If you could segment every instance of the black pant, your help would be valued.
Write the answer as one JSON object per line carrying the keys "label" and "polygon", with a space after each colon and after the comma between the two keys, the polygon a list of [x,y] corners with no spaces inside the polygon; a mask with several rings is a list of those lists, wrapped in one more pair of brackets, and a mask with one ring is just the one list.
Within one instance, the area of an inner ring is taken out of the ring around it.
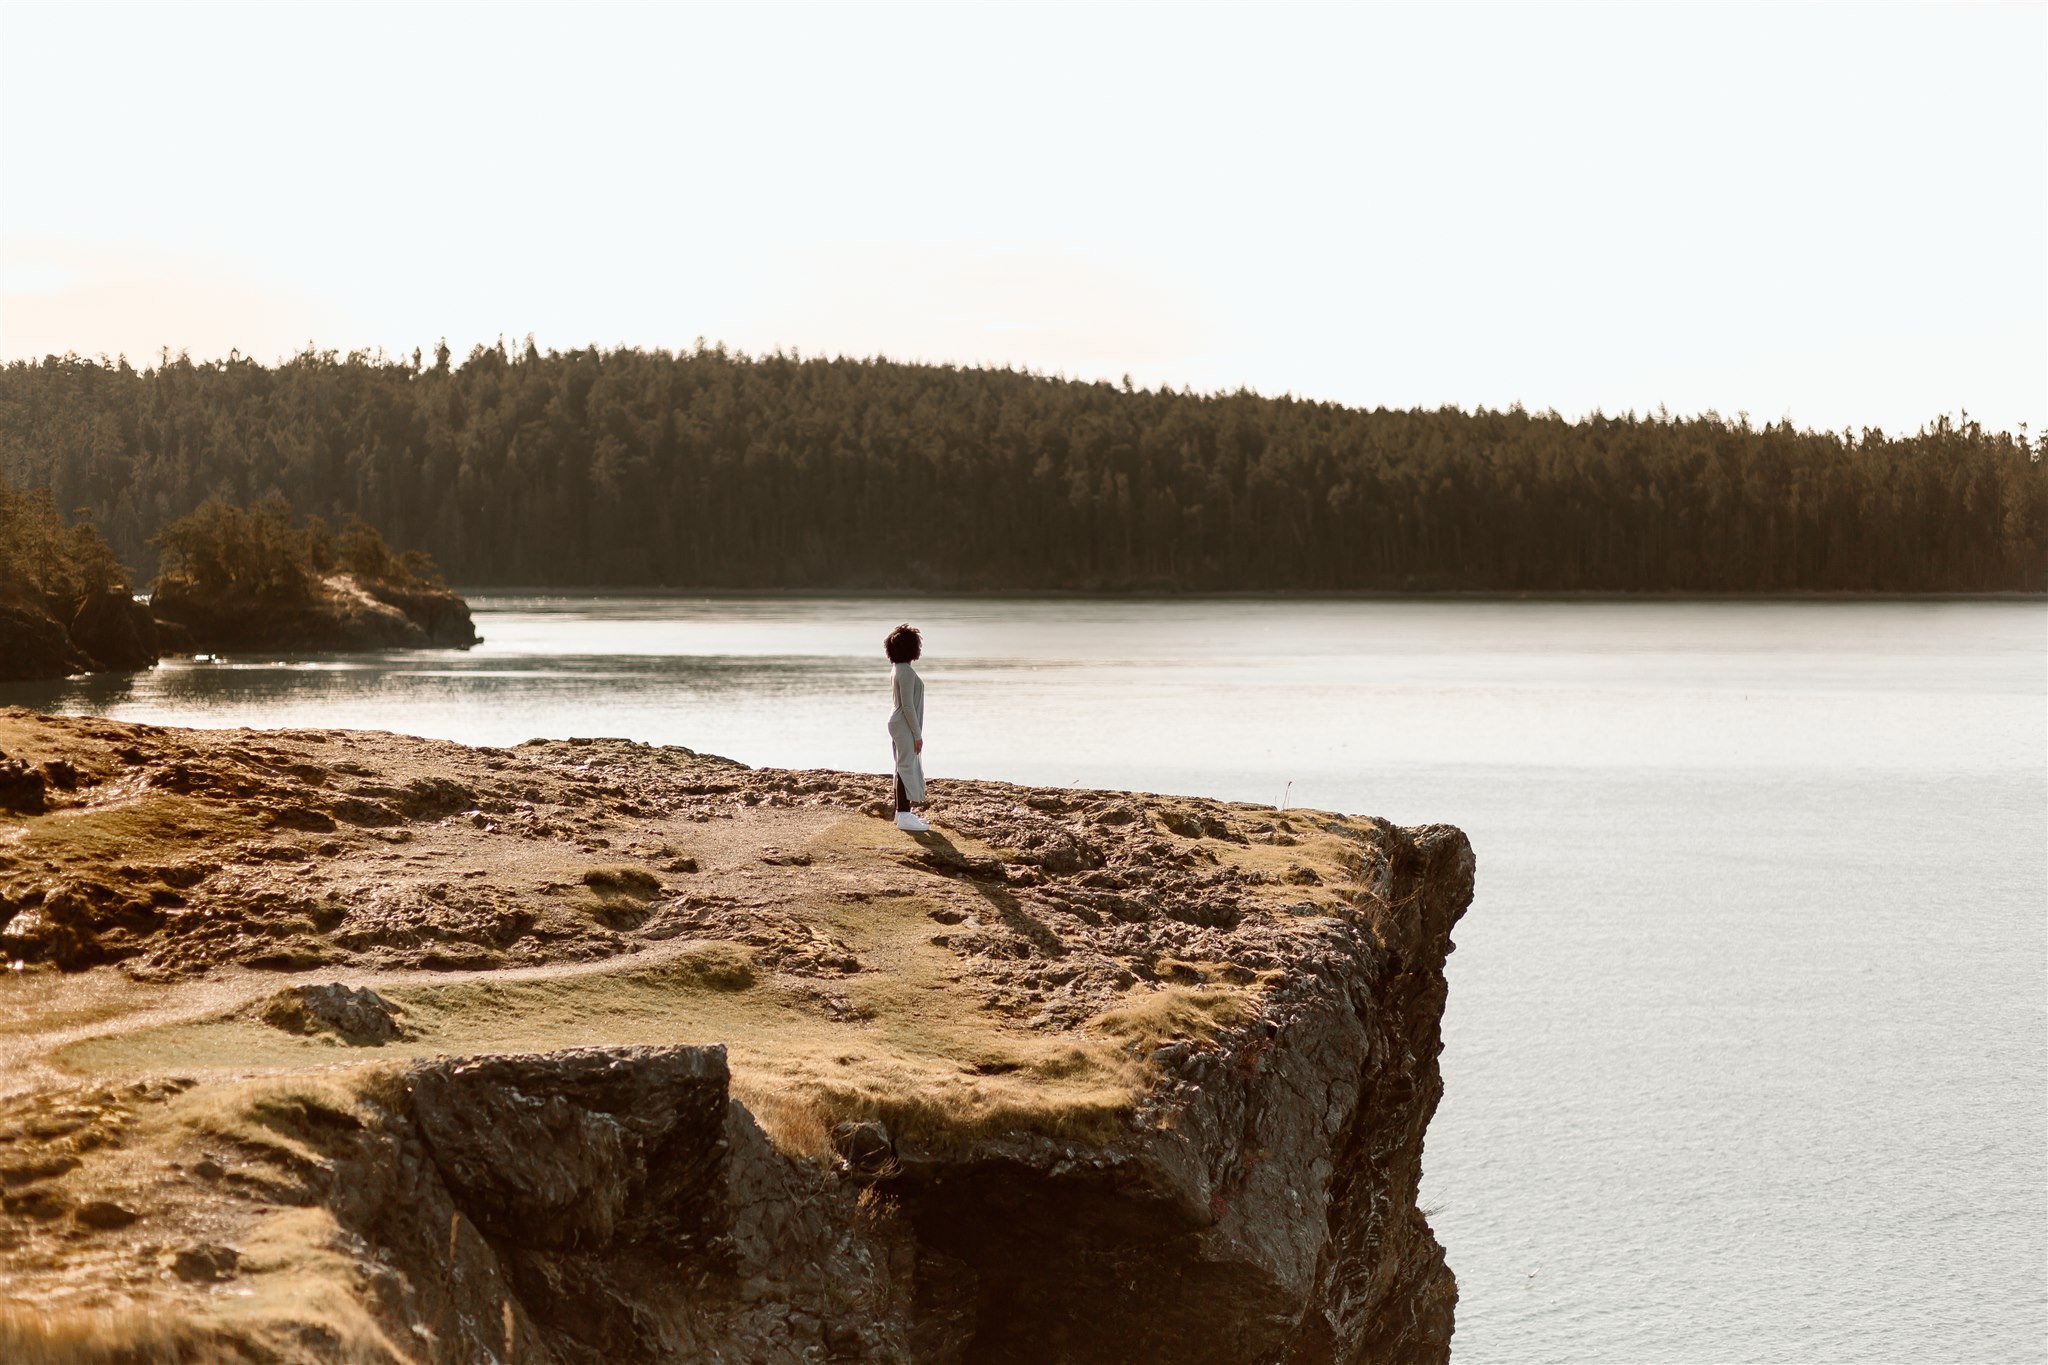
{"label": "black pant", "polygon": [[911,809],[905,788],[899,775],[894,780],[894,789],[895,807],[898,812],[906,812]]}

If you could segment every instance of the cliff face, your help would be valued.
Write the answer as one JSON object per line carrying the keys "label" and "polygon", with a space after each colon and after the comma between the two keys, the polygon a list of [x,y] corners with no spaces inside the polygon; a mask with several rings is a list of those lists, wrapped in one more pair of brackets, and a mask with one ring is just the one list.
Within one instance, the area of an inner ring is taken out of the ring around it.
{"label": "cliff face", "polygon": [[147,608],[126,591],[94,592],[73,600],[55,600],[25,584],[0,584],[0,681],[57,679],[80,672],[119,671],[147,668],[157,661],[159,646],[155,622]]}
{"label": "cliff face", "polygon": [[[181,732],[0,713],[0,743],[20,774],[69,774],[0,824],[0,931],[14,950],[62,961],[68,922],[98,945],[65,972],[25,973],[13,1097],[0,1102],[0,1288],[35,1315],[0,1313],[0,1349],[241,1353],[260,1359],[499,1361],[1306,1362],[1445,1360],[1456,1284],[1415,1202],[1425,1128],[1442,1092],[1437,1063],[1450,931],[1472,895],[1472,850],[1457,830],[1170,798],[934,782],[935,835],[914,841],[883,820],[880,778],[754,770],[680,751],[595,741],[480,752],[390,736]],[[245,969],[282,945],[319,963],[310,976]],[[131,832],[121,866],[91,849],[114,821]],[[190,841],[197,829],[207,851],[175,860],[150,840]]]}

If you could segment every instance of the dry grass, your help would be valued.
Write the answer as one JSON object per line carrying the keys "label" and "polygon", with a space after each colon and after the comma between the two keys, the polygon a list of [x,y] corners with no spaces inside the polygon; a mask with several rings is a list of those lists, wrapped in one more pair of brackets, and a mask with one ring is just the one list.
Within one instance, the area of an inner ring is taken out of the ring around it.
{"label": "dry grass", "polygon": [[1256,1009],[1244,994],[1231,990],[1203,990],[1185,987],[1166,987],[1134,997],[1128,1005],[1102,1013],[1090,1024],[1093,1029],[1120,1040],[1142,1054],[1175,1039],[1210,1037],[1247,1024],[1256,1016]]}
{"label": "dry grass", "polygon": [[188,1316],[141,1305],[87,1309],[53,1309],[0,1305],[0,1360],[12,1365],[210,1365],[242,1354],[226,1355],[227,1345],[196,1325]]}
{"label": "dry grass", "polygon": [[227,1139],[294,1169],[322,1162],[324,1138],[335,1133],[359,1130],[378,1118],[371,1101],[378,1087],[397,1084],[393,1067],[375,1065],[289,1073],[196,1088],[177,1098],[172,1113],[177,1121],[194,1131]]}
{"label": "dry grass", "polygon": [[293,1209],[272,1213],[245,1240],[236,1296],[205,1302],[182,1299],[175,1304],[128,1301],[114,1306],[70,1308],[0,1304],[0,1361],[10,1365],[217,1365],[294,1358],[309,1340],[323,1342],[322,1359],[396,1365],[415,1359],[398,1348],[359,1302],[359,1268],[339,1247],[340,1229],[326,1209]]}
{"label": "dry grass", "polygon": [[[232,1217],[237,1266],[232,1291],[195,1297],[168,1283],[159,1291],[177,1301],[127,1298],[110,1304],[0,1304],[0,1363],[7,1365],[197,1365],[301,1358],[313,1342],[319,1358],[350,1362],[410,1362],[417,1357],[393,1343],[363,1301],[361,1267],[331,1210],[287,1205],[242,1206]],[[355,1132],[401,1098],[396,1068],[375,1064],[269,1076],[196,1088],[179,1096],[132,1132],[113,1169],[134,1170],[188,1150],[191,1134],[229,1139],[254,1156],[291,1168],[321,1161],[338,1134]],[[43,1292],[68,1297],[77,1291],[72,1279],[43,1275]],[[143,1202],[152,1227],[168,1227],[172,1211]]]}
{"label": "dry grass", "polygon": [[[1059,1033],[1025,1028],[981,1008],[978,993],[957,983],[958,959],[929,941],[928,903],[908,896],[879,903],[810,905],[807,918],[851,942],[868,969],[833,983],[846,1003],[834,1011],[805,983],[760,977],[748,948],[722,941],[683,943],[660,965],[546,977],[382,986],[382,993],[406,1011],[411,1036],[376,1049],[380,1063],[443,1054],[538,1051],[585,1045],[725,1044],[735,1092],[782,1150],[809,1158],[828,1152],[830,1128],[844,1120],[881,1119],[899,1136],[939,1146],[1010,1131],[1099,1138],[1119,1131],[1152,1076],[1142,1056],[1171,1038],[1206,1037],[1241,1026],[1256,1014],[1249,991],[1229,986],[1175,986],[1137,992],[1081,1030]],[[319,1132],[366,1121],[361,1090],[378,1070],[332,1067],[333,1047],[262,1025],[242,1013],[91,1040],[62,1051],[64,1065],[120,1072],[144,1065],[222,1077],[180,1100],[188,1123],[272,1153],[283,1164],[316,1160]],[[283,1073],[236,1080],[254,1067]]]}
{"label": "dry grass", "polygon": [[725,992],[748,990],[758,982],[751,950],[741,945],[716,941],[694,945],[672,961],[650,971],[649,978],[683,991],[702,990]]}
{"label": "dry grass", "polygon": [[[436,1055],[544,1051],[588,1045],[724,1044],[736,1093],[782,1150],[809,1157],[825,1153],[835,1123],[880,1118],[900,1137],[938,1147],[1010,1132],[1098,1138],[1120,1132],[1155,1077],[1146,1055],[1169,1039],[1213,1037],[1249,1025],[1268,981],[1226,964],[1174,959],[1158,963],[1166,986],[1133,989],[1113,1008],[1066,1032],[1029,1027],[988,1004],[987,993],[953,949],[935,938],[934,914],[987,913],[983,892],[965,883],[906,874],[902,837],[884,822],[851,817],[810,824],[800,849],[812,867],[779,908],[860,969],[811,977],[767,973],[749,948],[723,940],[668,941],[657,961],[444,980],[358,976],[405,1012],[409,1035],[375,1050],[385,1063]],[[345,1122],[352,1111],[331,1041],[283,1033],[241,1013],[226,1011],[203,1019],[85,1040],[55,1054],[57,1064],[92,1073],[190,1073],[210,1082],[210,1129],[276,1152],[279,1161],[312,1160],[319,1124]],[[1218,845],[1229,858],[1278,867],[1298,860],[1329,868],[1347,851],[1341,837],[1303,825],[1294,846]],[[622,901],[654,881],[637,866],[583,863],[563,890],[576,897]],[[248,1076],[303,1072],[297,1091],[256,1093]],[[991,856],[963,835],[953,840],[963,858]],[[1276,891],[1297,900],[1316,889],[1285,885]]]}
{"label": "dry grass", "polygon": [[0,1036],[35,1033],[47,1034],[131,1016],[160,1004],[168,993],[162,986],[139,983],[111,972],[86,975],[63,973],[52,967],[39,967],[20,972],[8,971],[0,963]]}
{"label": "dry grass", "polygon": [[[1349,824],[1325,813],[1301,811],[1281,817],[1293,832],[1288,837],[1295,841],[1287,846],[1255,842],[1242,845],[1217,841],[1203,841],[1203,847],[1224,862],[1249,873],[1263,874],[1266,880],[1246,889],[1251,901],[1271,907],[1311,906],[1319,913],[1332,913],[1347,900],[1346,882],[1359,865],[1359,844],[1331,831],[1323,823]],[[1305,885],[1292,879],[1297,868],[1312,869],[1321,881]]]}
{"label": "dry grass", "polygon": [[826,1161],[832,1156],[829,1126],[824,1112],[811,1096],[782,1088],[752,1075],[733,1079],[731,1095],[748,1110],[778,1150],[785,1155],[805,1160]]}
{"label": "dry grass", "polygon": [[120,864],[148,863],[196,854],[216,854],[226,844],[259,833],[259,824],[250,810],[232,803],[158,791],[131,796],[119,796],[84,807],[67,808],[30,818],[15,850],[23,863],[87,869],[98,875]]}
{"label": "dry grass", "polygon": [[361,1267],[346,1248],[346,1237],[329,1209],[315,1207],[279,1209],[265,1217],[242,1241],[240,1282],[254,1293],[232,1304],[232,1321],[259,1342],[272,1337],[302,1343],[314,1332],[333,1343],[331,1357],[352,1362],[411,1362],[415,1355],[399,1349],[370,1315],[362,1299]]}
{"label": "dry grass", "polygon": [[856,1198],[855,1205],[858,1216],[870,1226],[879,1226],[887,1223],[896,1217],[900,1208],[900,1201],[884,1194],[875,1186],[869,1185],[861,1188]]}

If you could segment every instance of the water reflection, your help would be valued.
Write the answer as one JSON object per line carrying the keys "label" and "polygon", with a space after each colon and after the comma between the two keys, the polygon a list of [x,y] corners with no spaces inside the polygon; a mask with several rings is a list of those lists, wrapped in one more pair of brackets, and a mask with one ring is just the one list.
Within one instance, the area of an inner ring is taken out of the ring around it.
{"label": "water reflection", "polygon": [[0,684],[0,704],[23,706],[31,709],[64,714],[111,714],[126,708],[137,700],[138,683],[149,679],[154,670],[140,673],[112,673],[92,674],[68,679]]}

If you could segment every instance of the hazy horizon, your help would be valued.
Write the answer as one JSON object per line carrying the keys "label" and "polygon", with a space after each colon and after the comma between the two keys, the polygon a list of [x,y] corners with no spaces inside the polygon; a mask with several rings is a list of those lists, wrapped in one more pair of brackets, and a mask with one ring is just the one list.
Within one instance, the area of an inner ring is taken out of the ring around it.
{"label": "hazy horizon", "polygon": [[0,20],[0,359],[57,355],[282,359],[310,347],[405,356],[444,337],[459,359],[477,344],[686,349],[699,337],[740,350],[1002,367],[1158,388],[1286,394],[1358,407],[1670,412],[1903,432],[1963,411],[1996,431],[2048,421],[2048,11],[2040,7],[1109,7],[10,6]]}

